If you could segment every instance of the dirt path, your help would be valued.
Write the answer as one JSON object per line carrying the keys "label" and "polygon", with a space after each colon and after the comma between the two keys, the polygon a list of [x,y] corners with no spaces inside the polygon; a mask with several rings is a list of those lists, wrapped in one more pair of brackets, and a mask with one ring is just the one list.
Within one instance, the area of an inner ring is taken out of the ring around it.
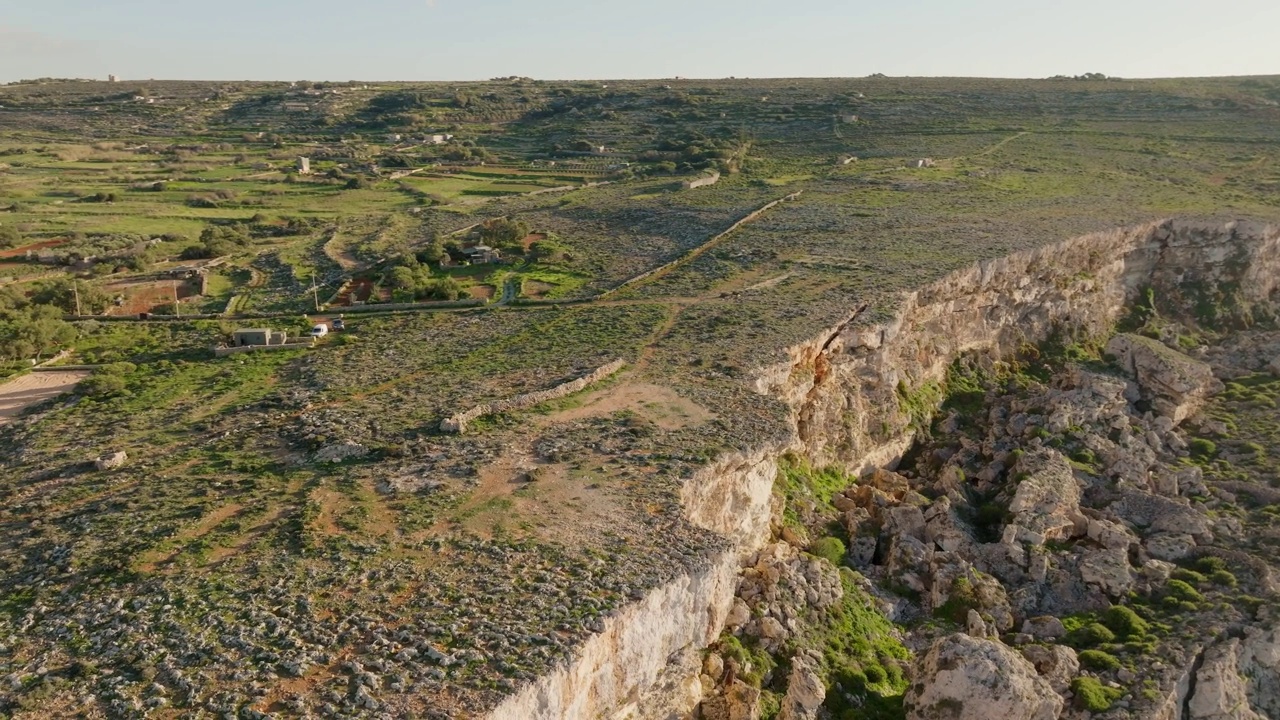
{"label": "dirt path", "polygon": [[1021,131],[990,146],[974,155],[974,157],[980,157],[989,155],[997,151],[1012,141],[1030,134],[1028,131]]}
{"label": "dirt path", "polygon": [[360,262],[350,251],[349,242],[343,238],[342,229],[340,225],[333,231],[332,237],[323,245],[323,253],[341,267],[344,272],[349,273],[360,267]]}
{"label": "dirt path", "polygon": [[90,374],[85,371],[58,371],[54,372],[33,372],[0,385],[0,425],[4,425],[20,415],[22,411],[29,407],[71,390],[77,384]]}

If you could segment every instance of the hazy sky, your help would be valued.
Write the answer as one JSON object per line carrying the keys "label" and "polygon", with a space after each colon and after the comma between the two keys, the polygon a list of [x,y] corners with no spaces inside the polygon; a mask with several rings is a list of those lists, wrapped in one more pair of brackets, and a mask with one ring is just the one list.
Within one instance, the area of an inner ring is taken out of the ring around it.
{"label": "hazy sky", "polygon": [[1030,77],[1095,72],[1128,77],[1280,74],[1280,0],[797,0],[766,2],[759,0],[223,0],[0,0],[0,81],[47,76],[197,79],[368,80],[482,79],[510,75],[557,78],[864,76],[868,74]]}

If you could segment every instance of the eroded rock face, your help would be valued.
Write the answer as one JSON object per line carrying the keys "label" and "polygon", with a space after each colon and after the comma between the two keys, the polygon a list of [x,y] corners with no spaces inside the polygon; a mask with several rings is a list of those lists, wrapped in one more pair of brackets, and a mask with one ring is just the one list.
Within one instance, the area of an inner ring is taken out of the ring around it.
{"label": "eroded rock face", "polygon": [[904,701],[908,720],[1056,720],[1065,704],[1048,681],[1039,676],[1030,662],[1000,642],[957,634],[938,640],[917,663],[914,683],[907,692]]}
{"label": "eroded rock face", "polygon": [[1014,517],[1013,524],[1022,530],[1014,533],[1017,539],[1042,546],[1046,540],[1058,540],[1070,537],[1076,527],[1085,523],[1080,511],[1081,488],[1074,477],[1069,462],[1057,451],[1041,448],[1028,453],[1019,460],[1019,467],[1027,474],[1017,488],[1009,508]]}
{"label": "eroded rock face", "polygon": [[1264,716],[1254,712],[1249,703],[1246,679],[1241,675],[1240,660],[1240,640],[1232,639],[1209,648],[1206,652],[1202,666],[1196,674],[1195,690],[1187,702],[1188,720],[1267,720]]}
{"label": "eroded rock face", "polygon": [[1139,383],[1145,398],[1149,400],[1157,414],[1170,418],[1176,426],[1200,409],[1210,395],[1221,390],[1223,385],[1214,375],[1210,366],[1178,352],[1151,338],[1129,334],[1121,334],[1114,337],[1106,346],[1107,353],[1116,357],[1119,364]]}
{"label": "eroded rock face", "polygon": [[1274,626],[1269,629],[1255,628],[1247,628],[1241,644],[1241,658],[1239,664],[1247,679],[1247,693],[1253,708],[1266,717],[1273,718],[1280,717],[1280,627]]}
{"label": "eroded rock face", "polygon": [[826,697],[826,691],[821,675],[817,659],[803,654],[799,654],[792,658],[792,670],[788,680],[787,691],[777,720],[816,720],[818,712]]}

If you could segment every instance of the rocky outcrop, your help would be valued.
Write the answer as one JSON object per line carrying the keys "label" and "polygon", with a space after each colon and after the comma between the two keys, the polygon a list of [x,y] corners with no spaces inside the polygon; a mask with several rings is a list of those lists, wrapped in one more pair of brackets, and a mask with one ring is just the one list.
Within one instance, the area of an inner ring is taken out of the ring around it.
{"label": "rocky outcrop", "polygon": [[1120,334],[1109,340],[1106,350],[1130,376],[1136,379],[1145,397],[1159,415],[1170,418],[1175,426],[1198,411],[1209,396],[1223,389],[1223,385],[1214,375],[1211,367],[1170,348],[1155,339],[1129,334]]}
{"label": "rocky outcrop", "polygon": [[1076,534],[1076,528],[1086,527],[1086,520],[1080,511],[1081,488],[1074,476],[1071,465],[1060,452],[1041,448],[1025,454],[1018,462],[1021,479],[1008,508],[1014,519],[1006,527],[1006,536],[1010,542],[1015,540],[1041,546],[1048,540],[1063,540]]}
{"label": "rocky outcrop", "polygon": [[953,635],[936,641],[916,665],[913,683],[903,700],[909,720],[1056,720],[1065,704],[1049,682],[1037,674],[1036,669],[1029,661],[999,642],[962,635]]}
{"label": "rocky outcrop", "polygon": [[1280,717],[1280,625],[1273,625],[1268,628],[1251,627],[1246,629],[1240,645],[1240,659],[1238,663],[1246,680],[1246,693],[1253,708],[1265,717],[1272,718]]}
{"label": "rocky outcrop", "polygon": [[126,452],[122,451],[117,451],[100,456],[94,460],[95,468],[100,471],[111,470],[123,467],[128,460],[128,456]]}
{"label": "rocky outcrop", "polygon": [[822,610],[835,605],[844,595],[838,572],[831,565],[811,556],[802,554],[791,544],[779,542],[767,546],[747,559],[737,595],[749,610],[750,620],[745,623],[747,634],[760,638],[765,649],[778,650],[795,631],[800,617],[808,609]]}
{"label": "rocky outcrop", "polygon": [[[691,521],[734,540],[743,555],[759,548],[767,536],[770,492],[779,454],[790,449],[817,466],[835,463],[854,471],[893,464],[911,444],[915,427],[939,396],[928,392],[944,379],[948,366],[963,353],[979,352],[998,358],[1059,331],[1095,334],[1114,325],[1128,303],[1149,286],[1176,304],[1185,283],[1208,288],[1229,280],[1237,289],[1234,308],[1243,312],[1274,299],[1280,283],[1280,231],[1240,222],[1219,226],[1164,222],[1092,235],[975,264],[905,296],[893,317],[874,316],[864,307],[851,312],[848,321],[786,351],[786,361],[758,370],[754,388],[791,406],[794,425],[793,442],[730,452],[686,481],[680,495]],[[640,698],[659,683],[666,657],[677,657],[668,674],[700,676],[702,663],[690,652],[717,636],[730,616],[749,622],[734,602],[731,578],[742,555],[731,552],[716,560],[714,576],[727,578],[724,583],[684,578],[653,590],[648,598],[607,620],[605,632],[582,648],[568,665],[517,693],[490,716],[496,720],[604,717],[630,706],[637,718],[668,717],[645,710]],[[918,683],[912,690],[913,713],[932,706],[959,713],[945,717],[1055,717],[1062,701],[1024,658],[988,639],[962,638],[951,644],[975,643],[988,670],[974,669],[973,678],[995,671],[989,679],[1001,701],[958,676],[941,684],[961,695],[952,706],[934,683]],[[972,537],[946,506],[945,497],[919,508],[925,518],[924,537],[903,533],[944,559],[943,566],[932,560],[921,578],[931,591],[946,581],[947,552],[969,551]],[[993,542],[988,553],[1009,572],[1043,579],[1046,598],[1084,592],[1078,576],[1048,566],[1042,558],[1014,545]],[[1134,444],[1110,443],[1104,436],[1099,453],[1109,475],[1146,486],[1153,461]],[[1086,561],[1099,585],[1118,592],[1130,568],[1119,547],[1091,550],[1115,555]],[[1120,412],[1130,388],[1114,381],[1096,380],[1100,412]],[[1048,512],[1047,532],[1066,532],[1060,513]],[[924,677],[954,677],[937,666],[938,647]],[[750,717],[752,703],[739,702],[732,717]],[[904,539],[900,563],[918,566]],[[913,511],[890,521],[915,526]],[[1052,422],[1069,424],[1075,420],[1063,414]],[[674,621],[681,614],[695,617],[690,622]],[[867,550],[850,547],[851,558]],[[1166,428],[1160,442],[1173,442]],[[1038,504],[1028,496],[1028,513]],[[969,652],[955,652],[957,664]]]}
{"label": "rocky outcrop", "polygon": [[1187,720],[1266,720],[1266,718],[1252,710],[1247,697],[1246,682],[1239,665],[1240,655],[1240,642],[1235,638],[1209,648],[1205,653],[1202,664],[1195,677],[1195,692],[1187,701]]}
{"label": "rocky outcrop", "polygon": [[[698,649],[705,647],[720,634],[737,585],[738,555],[729,550],[709,562],[705,567],[668,583],[606,620],[604,630],[579,648],[575,661],[545,676],[511,696],[487,716],[492,720],[525,720],[611,717],[626,707],[639,714],[648,702],[665,707],[688,710],[701,699],[702,689],[697,681],[702,665]],[[665,683],[686,693],[684,698],[658,697],[651,700],[644,697],[647,691],[663,688]],[[693,679],[693,683],[678,682],[680,678]]]}
{"label": "rocky outcrop", "polygon": [[1204,651],[1200,664],[1184,691],[1184,720],[1267,720],[1280,716],[1280,627],[1265,628],[1253,626],[1244,629],[1241,637],[1232,637],[1212,645]]}
{"label": "rocky outcrop", "polygon": [[1066,693],[1071,681],[1079,672],[1080,666],[1076,651],[1061,645],[1030,645],[1022,648],[1023,657],[1033,664],[1036,670],[1051,686],[1059,694]]}
{"label": "rocky outcrop", "polygon": [[1214,225],[1170,221],[1100,233],[971,265],[905,296],[895,316],[879,323],[867,322],[870,314],[862,309],[828,332],[787,350],[788,361],[760,370],[755,383],[757,391],[780,398],[794,408],[797,444],[816,465],[839,463],[855,470],[891,463],[909,444],[916,398],[932,383],[942,382],[949,364],[963,353],[980,352],[993,357],[1009,357],[1026,342],[1038,342],[1057,332],[1096,335],[1113,326],[1128,306],[1151,287],[1158,302],[1167,298],[1173,310],[1185,311],[1191,304],[1179,301],[1194,289],[1227,285],[1236,288],[1233,307],[1242,312],[1275,300],[1280,284],[1280,229],[1245,222]]}
{"label": "rocky outcrop", "polygon": [[819,710],[825,699],[826,691],[820,672],[819,659],[803,654],[799,654],[792,658],[792,667],[778,720],[816,720]]}

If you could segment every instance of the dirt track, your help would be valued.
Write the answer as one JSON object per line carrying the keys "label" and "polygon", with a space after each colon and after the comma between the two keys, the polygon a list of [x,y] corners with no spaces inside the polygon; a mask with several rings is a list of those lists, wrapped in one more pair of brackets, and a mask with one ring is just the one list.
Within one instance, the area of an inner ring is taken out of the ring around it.
{"label": "dirt track", "polygon": [[57,371],[55,372],[33,372],[10,381],[0,384],[0,425],[4,425],[17,416],[26,408],[68,391],[89,374],[85,371]]}

